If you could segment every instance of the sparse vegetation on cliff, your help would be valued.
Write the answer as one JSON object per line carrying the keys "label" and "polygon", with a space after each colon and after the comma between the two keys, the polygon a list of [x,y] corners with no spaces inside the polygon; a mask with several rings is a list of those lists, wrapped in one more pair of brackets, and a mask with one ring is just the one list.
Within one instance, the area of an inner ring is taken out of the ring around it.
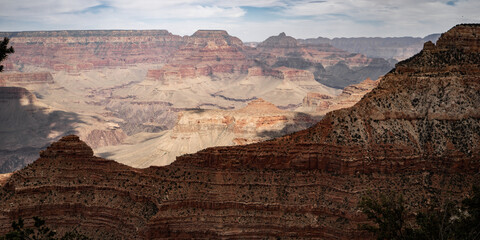
{"label": "sparse vegetation on cliff", "polygon": [[[373,233],[377,239],[381,240],[386,239],[410,240],[419,239],[460,239],[465,240],[469,239],[474,240],[480,238],[480,186],[474,186],[470,197],[465,198],[459,206],[452,202],[448,202],[416,214],[410,212],[408,207],[404,201],[403,196],[392,192],[376,195],[364,195],[359,203],[359,207],[366,216],[376,224],[372,225],[365,224],[358,226],[362,229]],[[409,216],[415,216],[415,221],[409,221]]]}
{"label": "sparse vegetation on cliff", "polygon": [[50,229],[49,227],[45,226],[45,220],[38,217],[33,217],[34,223],[33,228],[29,228],[25,227],[24,221],[21,217],[17,221],[13,221],[12,226],[13,230],[2,236],[0,236],[0,240],[53,240],[57,239],[64,240],[86,240],[91,239],[86,236],[80,233],[75,229],[71,231],[67,232],[60,238],[54,237],[57,235],[56,231]]}

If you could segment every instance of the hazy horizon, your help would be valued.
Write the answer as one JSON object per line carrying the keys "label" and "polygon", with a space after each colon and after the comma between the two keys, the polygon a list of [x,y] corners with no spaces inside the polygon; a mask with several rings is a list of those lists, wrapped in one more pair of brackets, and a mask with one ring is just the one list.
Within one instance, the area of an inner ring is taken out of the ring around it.
{"label": "hazy horizon", "polygon": [[79,1],[51,0],[45,1],[19,0],[12,2],[4,2],[0,12],[0,28],[1,32],[68,30],[134,30],[163,29],[180,36],[189,35],[200,29],[215,29],[226,30],[230,35],[239,37],[244,42],[260,42],[271,36],[284,32],[288,35],[296,38],[339,37],[424,37],[431,34],[444,32],[456,25],[461,23],[480,22],[478,11],[480,7],[480,1],[467,0],[419,1],[410,0],[400,1],[361,0],[357,1],[339,0],[323,0],[319,1],[305,0],[238,0],[226,1],[204,0],[185,0],[165,1],[143,0],[136,1],[118,0],[91,0]]}

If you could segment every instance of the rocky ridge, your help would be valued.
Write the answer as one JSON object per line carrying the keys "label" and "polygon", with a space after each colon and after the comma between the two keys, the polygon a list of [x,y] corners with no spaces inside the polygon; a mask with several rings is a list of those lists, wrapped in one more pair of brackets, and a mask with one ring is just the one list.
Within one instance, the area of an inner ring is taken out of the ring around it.
{"label": "rocky ridge", "polygon": [[368,191],[379,192],[386,190],[401,191],[412,212],[448,200],[464,199],[472,184],[479,184],[478,172],[480,168],[479,128],[480,84],[478,80],[480,54],[478,49],[480,25],[458,25],[442,36],[436,46],[428,43],[421,53],[401,63],[381,80],[378,86],[353,107],[332,112],[312,128],[267,142],[227,148],[217,147],[181,157],[170,166],[135,169],[107,160],[92,156],[92,151],[75,136],[66,136],[40,154],[41,158],[21,171],[14,173],[0,190],[0,233],[6,232],[12,220],[40,215],[54,228],[65,231],[73,228],[98,239],[216,238],[266,238],[271,237],[341,239],[367,239],[372,237],[357,229],[357,225],[367,221],[356,206],[360,196]]}
{"label": "rocky ridge", "polygon": [[368,78],[361,83],[348,86],[342,90],[342,93],[337,96],[333,97],[320,93],[314,92],[310,92],[303,100],[302,106],[297,109],[297,111],[313,113],[324,115],[331,111],[350,107],[357,103],[366,94],[376,87],[381,80],[372,80]]}
{"label": "rocky ridge", "polygon": [[274,68],[283,66],[293,68],[307,70],[314,74],[315,80],[327,86],[341,89],[349,85],[356,84],[367,78],[376,79],[390,70],[394,66],[384,59],[376,58],[369,58],[361,54],[348,52],[335,47],[327,43],[312,41],[297,40],[283,33],[277,36],[272,36],[257,46],[260,52],[256,57],[257,61],[263,62],[266,65]]}
{"label": "rocky ridge", "polygon": [[[480,144],[480,116],[477,110],[480,105],[479,84],[477,80],[479,65],[478,43],[480,39],[475,36],[479,25],[459,25],[443,35],[438,41],[436,46],[430,42],[426,42],[424,50],[410,59],[397,64],[396,68],[384,77],[376,88],[367,94],[352,108],[344,109],[329,113],[321,122],[307,130],[268,142],[239,147],[228,148],[229,154],[222,154],[224,148],[210,149],[191,156],[194,160],[185,157],[185,161],[197,163],[202,166],[230,167],[271,167],[276,169],[291,168],[326,170],[343,174],[354,174],[358,172],[399,171],[437,166],[448,167],[452,170],[459,168],[477,168],[478,164]],[[261,148],[266,156],[259,157],[258,152]],[[179,165],[184,161],[176,161]],[[309,156],[307,159],[299,156]]]}
{"label": "rocky ridge", "polygon": [[12,38],[10,42],[14,48],[16,53],[8,58],[6,70],[13,70],[21,68],[25,65],[31,65],[38,66],[57,71],[65,71],[75,73],[82,71],[105,67],[126,66],[144,63],[160,63],[164,62],[167,56],[177,49],[182,40],[180,36],[174,35],[165,30],[117,30],[107,31],[98,30],[94,31],[49,31],[27,32],[1,32],[0,36]]}
{"label": "rocky ridge", "polygon": [[330,39],[321,37],[314,39],[299,40],[303,44],[330,44],[340,49],[354,53],[361,53],[369,57],[376,58],[392,59],[398,61],[404,60],[422,50],[423,43],[429,41],[435,42],[440,36],[440,34],[432,34],[423,38],[413,37],[393,37],[381,38],[377,37],[371,38],[359,37],[361,38],[336,38]]}

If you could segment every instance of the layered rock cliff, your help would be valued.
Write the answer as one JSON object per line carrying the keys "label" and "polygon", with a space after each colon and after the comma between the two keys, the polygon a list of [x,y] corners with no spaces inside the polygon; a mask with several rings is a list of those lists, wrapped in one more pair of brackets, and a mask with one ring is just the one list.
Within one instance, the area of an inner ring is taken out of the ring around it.
{"label": "layered rock cliff", "polygon": [[16,53],[10,56],[6,63],[12,63],[6,67],[12,70],[21,69],[25,65],[39,66],[58,71],[76,72],[104,67],[125,66],[146,63],[160,63],[165,62],[166,58],[183,42],[180,36],[174,35],[165,30],[124,30],[102,31],[98,30],[96,31],[50,31],[28,32],[1,32],[0,36],[11,38],[11,44],[14,48]]}
{"label": "layered rock cliff", "polygon": [[[480,56],[478,45],[479,39],[476,35],[479,25],[459,25],[441,36],[436,46],[429,41],[420,53],[409,59],[398,64],[395,69],[385,76],[377,87],[363,97],[354,107],[329,113],[323,120],[310,129],[274,140],[269,142],[228,149],[228,156],[221,155],[222,148],[203,151],[191,157],[200,161],[190,160],[203,166],[246,167],[257,167],[317,169],[346,174],[353,174],[357,172],[399,171],[429,167],[471,168],[475,169],[478,165],[480,142],[480,116],[478,110],[480,103],[478,73]],[[260,157],[256,154],[262,148],[267,155]],[[392,169],[392,164],[399,166]],[[309,156],[307,159],[299,156]]]}
{"label": "layered rock cliff", "polygon": [[4,73],[0,74],[0,86],[21,86],[37,84],[53,84],[54,82],[51,73],[47,72],[38,72],[34,73]]}
{"label": "layered rock cliff", "polygon": [[343,89],[341,94],[337,95],[336,97],[332,97],[321,93],[315,92],[309,92],[303,100],[302,105],[296,111],[315,113],[323,115],[331,111],[340,109],[350,107],[357,103],[366,94],[376,87],[381,80],[372,80],[367,78],[367,79],[360,83],[359,84],[351,85]]}
{"label": "layered rock cliff", "polygon": [[480,156],[479,76],[480,72],[479,25],[458,25],[442,36],[437,44],[427,43],[423,51],[412,58],[397,65],[396,69],[385,76],[374,90],[366,95],[353,107],[332,112],[312,128],[267,142],[235,147],[217,147],[181,157],[170,166],[134,169],[112,161],[95,157],[87,145],[74,136],[64,137],[41,153],[37,161],[11,176],[0,190],[0,233],[7,232],[12,221],[20,217],[42,216],[51,227],[61,232],[76,228],[81,232],[98,239],[216,238],[274,238],[368,239],[372,237],[356,227],[367,220],[356,206],[359,198],[363,193],[390,190],[401,192],[411,212],[427,208],[446,200],[454,201],[464,198],[473,184],[479,184]]}
{"label": "layered rock cliff", "polygon": [[376,79],[387,72],[393,67],[392,64],[383,59],[375,58],[369,58],[361,54],[348,52],[335,47],[329,44],[316,41],[307,41],[297,40],[282,33],[277,36],[272,36],[257,46],[260,52],[257,56],[257,60],[271,67],[287,67],[307,70],[313,73],[317,81],[330,87],[339,88],[343,88],[349,85],[358,83],[367,78]]}

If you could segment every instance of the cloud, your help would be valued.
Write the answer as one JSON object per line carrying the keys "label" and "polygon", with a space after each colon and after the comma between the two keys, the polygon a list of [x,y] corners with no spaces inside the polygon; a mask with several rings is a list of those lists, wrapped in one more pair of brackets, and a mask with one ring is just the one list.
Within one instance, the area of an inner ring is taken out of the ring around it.
{"label": "cloud", "polygon": [[63,0],[15,0],[4,3],[0,11],[0,31],[71,29],[166,29],[176,34],[191,34],[197,29],[224,29],[246,41],[260,41],[269,36],[284,32],[298,38],[302,38],[323,36],[327,37],[344,36],[424,36],[431,33],[442,32],[461,22],[480,22],[478,11],[480,4],[479,0],[404,0],[400,1],[396,0],[231,0],[227,1],[211,0],[86,0],[79,1]]}

